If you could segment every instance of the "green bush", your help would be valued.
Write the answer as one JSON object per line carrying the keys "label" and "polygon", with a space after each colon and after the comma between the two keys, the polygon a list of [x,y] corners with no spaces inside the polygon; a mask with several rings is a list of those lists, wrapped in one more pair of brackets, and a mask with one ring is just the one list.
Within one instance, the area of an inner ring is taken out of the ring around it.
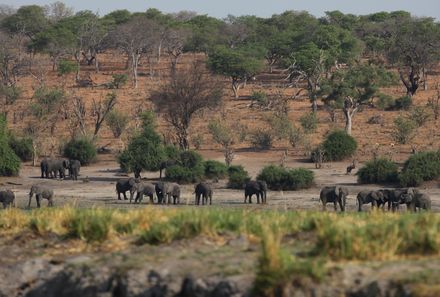
{"label": "green bush", "polygon": [[64,147],[63,154],[64,157],[71,159],[79,160],[82,165],[87,165],[94,161],[96,157],[97,152],[95,147],[92,141],[88,139],[84,138],[80,138],[78,139],[73,139],[68,142]]}
{"label": "green bush", "polygon": [[424,107],[418,106],[411,110],[409,119],[413,120],[417,127],[420,127],[424,125],[428,120],[430,116],[429,114]]}
{"label": "green bush", "polygon": [[408,110],[412,105],[412,98],[409,96],[404,96],[395,100],[393,108],[395,110]]}
{"label": "green bush", "polygon": [[255,131],[250,135],[250,139],[252,146],[256,149],[263,150],[267,150],[271,148],[273,143],[273,133],[269,130],[260,129]]}
{"label": "green bush", "polygon": [[18,156],[14,152],[10,146],[9,143],[7,129],[6,120],[5,116],[1,115],[0,118],[0,176],[14,176],[18,175],[20,168],[20,160]]}
{"label": "green bush", "polygon": [[440,177],[440,150],[435,152],[423,152],[412,155],[405,163],[402,171],[399,176],[399,180],[402,186],[419,186],[422,182],[434,180]]}
{"label": "green bush", "polygon": [[5,102],[7,105],[12,104],[16,102],[16,100],[20,98],[22,94],[22,90],[18,87],[14,86],[0,86],[0,95],[5,98]]}
{"label": "green bush", "polygon": [[12,149],[17,156],[22,160],[20,161],[31,161],[33,158],[33,140],[30,138],[16,138],[15,136],[11,135],[9,138],[9,144]]}
{"label": "green bush", "polygon": [[228,173],[228,167],[224,164],[220,162],[212,160],[208,160],[204,162],[205,173],[205,177],[212,179],[217,178],[217,179],[221,179],[226,177]]}
{"label": "green bush", "polygon": [[228,184],[228,188],[235,189],[243,189],[243,185],[250,180],[249,174],[248,173],[244,168],[243,166],[239,165],[233,165],[228,168],[228,178],[229,176]]}
{"label": "green bush", "polygon": [[357,148],[357,143],[355,139],[344,131],[338,130],[331,133],[327,136],[325,140],[322,144],[322,147],[325,153],[326,160],[333,161],[339,161],[343,160],[348,157],[352,156],[355,152]]}
{"label": "green bush", "polygon": [[59,75],[61,76],[67,74],[77,71],[78,67],[76,63],[71,61],[66,60],[62,60],[60,61],[59,61],[57,70]]}
{"label": "green bush", "polygon": [[110,129],[112,131],[113,135],[115,138],[119,138],[125,129],[128,123],[129,119],[128,115],[125,114],[116,110],[112,110],[107,116],[105,120],[107,125]]}
{"label": "green bush", "polygon": [[396,164],[391,161],[387,159],[378,159],[367,162],[357,173],[359,183],[367,184],[372,183],[393,183],[398,181],[398,168]]}
{"label": "green bush", "polygon": [[300,121],[301,125],[306,133],[313,133],[317,128],[318,121],[317,117],[315,113],[306,113],[300,117]]}
{"label": "green bush", "polygon": [[179,156],[177,160],[177,164],[171,166],[166,169],[166,179],[172,181],[183,183],[189,183],[196,182],[200,181],[203,177],[205,173],[205,169],[203,159],[200,154],[194,151],[182,151]]}
{"label": "green bush", "polygon": [[128,75],[126,74],[114,74],[112,77],[113,79],[109,86],[110,89],[119,89],[125,85],[127,83],[128,79]]}
{"label": "green bush", "polygon": [[54,89],[43,87],[37,89],[34,93],[33,97],[36,101],[31,106],[31,110],[34,116],[40,118],[48,114],[53,114],[51,113],[57,112],[57,108],[66,101],[66,96],[65,92],[61,89],[53,88]]}
{"label": "green bush", "polygon": [[395,101],[392,96],[384,94],[380,94],[378,97],[378,99],[375,104],[377,108],[381,109],[382,110],[386,110],[393,109],[395,104]]}
{"label": "green bush", "polygon": [[415,133],[416,127],[416,125],[414,121],[410,119],[405,118],[402,116],[398,116],[394,121],[394,128],[392,133],[392,137],[393,137],[395,141],[401,144],[405,144],[413,138]]}
{"label": "green bush", "polygon": [[258,106],[263,107],[267,106],[269,102],[269,101],[268,97],[266,93],[262,91],[254,91],[251,95],[250,97],[251,101],[256,103]]}
{"label": "green bush", "polygon": [[256,179],[266,181],[270,189],[275,190],[296,190],[309,188],[313,185],[314,179],[314,175],[312,171],[304,168],[286,169],[286,168],[274,165],[270,165],[265,167],[264,167],[258,175]]}

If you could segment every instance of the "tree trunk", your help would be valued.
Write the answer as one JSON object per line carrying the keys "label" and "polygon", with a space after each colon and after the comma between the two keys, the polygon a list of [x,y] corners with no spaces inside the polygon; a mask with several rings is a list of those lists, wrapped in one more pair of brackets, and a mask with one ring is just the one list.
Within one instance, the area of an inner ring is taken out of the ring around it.
{"label": "tree trunk", "polygon": [[139,57],[137,53],[132,53],[132,83],[134,88],[137,89],[138,85],[138,69]]}
{"label": "tree trunk", "polygon": [[346,120],[345,125],[345,130],[348,135],[351,135],[352,133],[352,116],[349,111],[344,110],[345,120]]}
{"label": "tree trunk", "polygon": [[239,90],[241,86],[240,87],[240,82],[236,81],[238,80],[233,80],[232,83],[232,88],[234,95],[235,99],[239,99]]}

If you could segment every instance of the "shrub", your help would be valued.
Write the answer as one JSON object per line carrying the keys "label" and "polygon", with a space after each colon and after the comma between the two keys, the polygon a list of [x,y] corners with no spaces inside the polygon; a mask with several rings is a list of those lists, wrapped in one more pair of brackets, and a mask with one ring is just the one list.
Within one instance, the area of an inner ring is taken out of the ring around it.
{"label": "shrub", "polygon": [[309,188],[313,185],[314,179],[314,175],[312,171],[307,169],[301,168],[291,169],[287,169],[280,166],[270,165],[263,168],[256,178],[259,180],[263,180],[267,183],[269,188],[273,190],[297,190],[302,189]]}
{"label": "shrub", "polygon": [[201,134],[197,134],[193,136],[191,140],[195,148],[195,149],[199,150],[203,144],[204,140],[202,135]]}
{"label": "shrub", "polygon": [[393,137],[395,141],[401,144],[404,144],[411,140],[414,137],[414,133],[416,128],[416,124],[410,119],[405,118],[401,116],[398,116],[394,121],[394,129],[392,133],[392,137]]}
{"label": "shrub", "polygon": [[197,182],[201,180],[204,176],[205,170],[204,164],[201,155],[194,151],[182,151],[179,156],[177,160],[177,164],[169,167],[166,170],[166,176],[167,180],[173,181],[181,183],[188,183]]}
{"label": "shrub", "polygon": [[12,135],[9,138],[9,144],[12,149],[17,156],[22,160],[20,161],[31,161],[33,158],[33,140],[30,138],[17,138]]}
{"label": "shrub", "polygon": [[359,183],[367,184],[370,183],[395,183],[398,179],[398,168],[396,164],[391,161],[387,159],[378,159],[367,162],[357,173]]}
{"label": "shrub", "polygon": [[251,135],[250,140],[252,145],[255,149],[266,150],[270,149],[272,147],[273,139],[273,135],[271,131],[262,129],[261,129],[254,131]]}
{"label": "shrub", "polygon": [[224,164],[220,162],[212,160],[208,160],[204,162],[205,173],[205,177],[212,179],[215,178],[220,179],[226,177],[228,173],[228,167]]}
{"label": "shrub", "polygon": [[440,150],[435,152],[423,152],[415,154],[408,159],[405,163],[401,173],[399,176],[399,180],[402,186],[416,186],[420,185],[424,181],[428,181],[436,179],[440,177]]}
{"label": "shrub", "polygon": [[95,147],[92,141],[86,138],[81,138],[77,139],[73,139],[68,142],[64,147],[63,156],[70,159],[75,159],[80,161],[82,165],[87,165],[94,161],[96,157],[97,152]]}
{"label": "shrub", "polygon": [[410,114],[410,119],[413,120],[417,127],[420,127],[424,125],[428,120],[430,115],[427,112],[425,108],[418,106],[413,109]]}
{"label": "shrub", "polygon": [[228,184],[228,188],[235,189],[242,189],[244,184],[250,180],[250,178],[247,171],[245,170],[243,166],[239,165],[233,165],[228,168],[228,178],[229,176]]}
{"label": "shrub", "polygon": [[6,125],[6,119],[4,116],[0,116],[0,176],[14,176],[18,175],[20,167],[20,160],[18,156],[13,151],[9,144]]}
{"label": "shrub", "polygon": [[317,125],[318,121],[317,117],[315,113],[306,113],[300,117],[300,121],[301,125],[306,133],[312,133],[317,129]]}
{"label": "shrub", "polygon": [[251,101],[256,103],[258,106],[263,107],[267,106],[269,102],[269,101],[268,97],[266,93],[262,91],[254,91],[251,95],[250,97]]}
{"label": "shrub", "polygon": [[65,60],[61,60],[60,62],[59,60],[57,71],[60,76],[75,72],[75,70],[76,72],[78,67],[77,64],[71,61]]}
{"label": "shrub", "polygon": [[52,113],[56,112],[56,108],[64,102],[66,98],[64,91],[60,89],[54,88],[52,89],[44,87],[39,87],[35,92],[33,96],[36,101],[35,103],[31,105],[31,109],[34,116],[38,117],[42,117],[48,114],[52,114]]}
{"label": "shrub", "polygon": [[20,98],[22,94],[22,90],[18,87],[14,86],[0,86],[0,95],[5,98],[5,102],[7,105],[12,104],[16,102],[16,100]]}
{"label": "shrub", "polygon": [[127,74],[114,74],[112,77],[113,79],[109,86],[110,89],[119,89],[124,86],[127,82],[128,81],[128,77]]}
{"label": "shrub", "polygon": [[328,135],[323,143],[322,142],[322,147],[325,153],[327,160],[332,161],[339,161],[351,156],[354,154],[357,148],[357,143],[355,139],[344,131],[338,130],[333,132]]}
{"label": "shrub", "polygon": [[376,102],[376,107],[382,110],[386,110],[393,109],[395,104],[395,101],[392,96],[391,96],[384,94],[380,94],[378,99]]}
{"label": "shrub", "polygon": [[128,123],[129,119],[128,115],[125,114],[116,110],[112,110],[107,116],[105,120],[107,125],[110,129],[112,131],[113,135],[115,138],[119,138],[125,129]]}
{"label": "shrub", "polygon": [[394,104],[393,109],[398,110],[408,110],[412,105],[412,98],[409,96],[404,96],[397,99],[396,99]]}

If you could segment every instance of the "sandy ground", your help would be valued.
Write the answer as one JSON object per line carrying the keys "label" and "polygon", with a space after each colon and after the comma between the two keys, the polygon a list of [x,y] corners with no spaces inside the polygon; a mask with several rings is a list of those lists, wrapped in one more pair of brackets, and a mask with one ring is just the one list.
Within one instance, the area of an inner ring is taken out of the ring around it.
{"label": "sandy ground", "polygon": [[[0,179],[0,187],[15,191],[18,207],[23,208],[27,206],[29,189],[32,184],[47,184],[55,190],[55,206],[70,204],[80,207],[106,207],[129,208],[141,207],[147,203],[147,199],[143,199],[143,204],[135,205],[123,200],[117,200],[115,185],[118,179],[127,178],[125,174],[119,172],[119,168],[112,155],[100,155],[97,163],[90,166],[81,168],[81,175],[78,181],[40,179],[40,167],[33,167],[29,164],[23,164],[20,177]],[[250,206],[243,204],[243,191],[227,189],[225,180],[213,184],[214,190],[213,205],[223,207],[269,207],[275,209],[306,210],[321,210],[321,205],[318,198],[321,186],[339,184],[349,187],[350,193],[347,204],[347,210],[356,211],[356,196],[359,191],[366,189],[384,188],[383,186],[375,185],[357,185],[355,174],[349,175],[344,174],[348,162],[325,164],[322,169],[316,170],[314,164],[296,159],[290,159],[287,163],[287,167],[305,167],[313,170],[316,178],[316,185],[311,189],[299,191],[268,191],[268,205],[262,206],[254,204]],[[279,152],[272,151],[268,152],[251,152],[239,153],[233,163],[243,165],[254,178],[258,171],[265,165],[278,162]],[[432,199],[433,210],[440,211],[440,190],[437,184],[431,184],[429,188],[421,186],[421,190],[429,194]],[[183,185],[181,201],[188,206],[194,205],[193,189],[194,185]],[[201,151],[202,155],[206,158],[222,161],[223,157],[219,151]],[[143,173],[143,177],[149,180],[154,180],[158,178],[158,173]],[[32,207],[36,206],[36,200],[32,200]],[[332,205],[328,204],[328,209],[332,209]],[[42,204],[46,206],[46,200]],[[370,206],[365,206],[366,210]]]}

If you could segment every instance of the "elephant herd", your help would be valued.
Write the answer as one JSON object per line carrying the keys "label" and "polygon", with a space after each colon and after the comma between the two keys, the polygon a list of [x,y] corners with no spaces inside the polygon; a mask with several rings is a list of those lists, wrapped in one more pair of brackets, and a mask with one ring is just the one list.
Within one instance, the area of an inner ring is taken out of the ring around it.
{"label": "elephant herd", "polygon": [[[116,191],[118,200],[122,200],[121,195],[132,203],[134,197],[134,203],[141,203],[144,195],[149,198],[151,204],[155,203],[154,197],[156,194],[157,200],[157,204],[180,204],[181,188],[177,183],[163,182],[161,181],[152,183],[146,182],[134,178],[122,179],[116,183]],[[264,181],[248,181],[245,186],[245,198],[244,203],[248,202],[252,204],[252,196],[256,196],[258,203],[266,203],[267,185]],[[203,205],[208,204],[208,199],[210,205],[212,204],[213,190],[209,183],[201,182],[194,187],[195,201],[195,205]],[[130,199],[127,198],[126,193],[130,192]]]}
{"label": "elephant herd", "polygon": [[[403,188],[401,189],[383,189],[359,192],[357,196],[357,201],[358,211],[361,212],[364,204],[371,204],[372,208],[381,208],[384,210],[386,204],[389,210],[395,211],[398,210],[401,204],[406,204],[407,209],[414,212],[418,210],[431,210],[431,199],[427,194],[423,193],[416,189],[412,188]],[[326,210],[326,203],[333,203],[335,211],[337,211],[338,204],[341,211],[345,211],[347,197],[349,193],[347,187],[335,186],[329,186],[321,189],[320,198],[323,206],[323,210]]]}
{"label": "elephant herd", "polygon": [[57,178],[58,175],[62,179],[66,178],[65,171],[68,170],[70,178],[76,181],[80,171],[81,165],[80,161],[76,160],[58,159],[52,159],[46,158],[41,161],[40,165],[41,171],[41,178]]}

